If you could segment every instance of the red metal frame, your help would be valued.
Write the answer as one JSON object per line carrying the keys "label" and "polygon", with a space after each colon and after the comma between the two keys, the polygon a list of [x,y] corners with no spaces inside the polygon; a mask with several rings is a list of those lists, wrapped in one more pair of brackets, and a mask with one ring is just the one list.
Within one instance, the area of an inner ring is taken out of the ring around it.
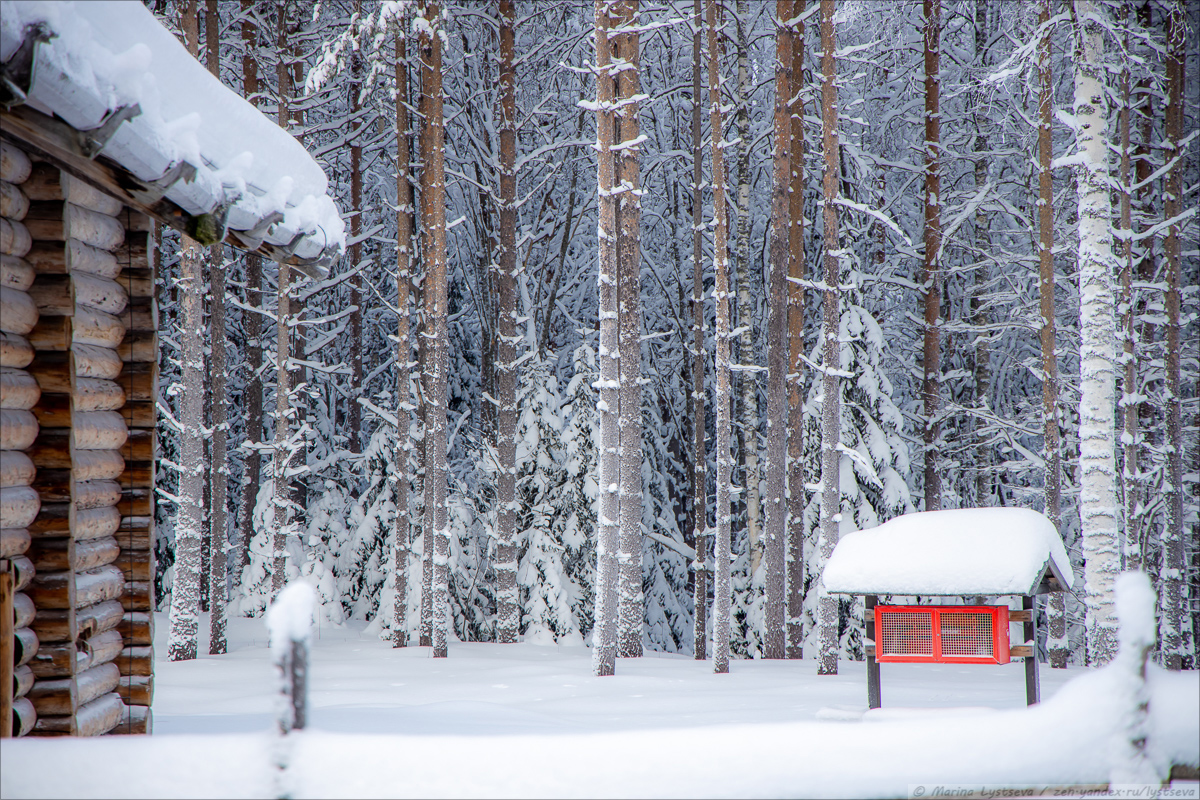
{"label": "red metal frame", "polygon": [[[969,663],[983,664],[1005,664],[1010,662],[1009,631],[1009,610],[1007,605],[991,606],[875,606],[874,611],[875,656],[878,662]],[[890,648],[885,640],[884,619],[892,617],[893,628],[888,632],[893,644]],[[980,650],[986,645],[986,636],[980,637],[981,633],[990,633],[990,652]],[[943,616],[973,616],[974,620],[943,619]],[[907,626],[897,622],[900,615],[907,616]],[[954,653],[953,649],[973,649],[972,653]],[[981,630],[982,617],[987,617],[988,627]]]}

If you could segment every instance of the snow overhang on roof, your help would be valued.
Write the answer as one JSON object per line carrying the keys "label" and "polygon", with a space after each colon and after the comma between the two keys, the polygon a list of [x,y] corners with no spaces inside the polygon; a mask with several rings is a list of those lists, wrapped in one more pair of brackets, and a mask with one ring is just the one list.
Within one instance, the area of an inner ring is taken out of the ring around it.
{"label": "snow overhang on roof", "polygon": [[69,172],[206,244],[222,240],[319,275],[345,247],[344,224],[328,192],[325,173],[299,142],[209,73],[141,2],[25,2],[6,0],[0,4],[0,97],[9,108],[2,127],[4,136],[19,139]]}
{"label": "snow overhang on roof", "polygon": [[903,515],[873,529],[854,532],[842,536],[825,568],[823,578],[827,592],[843,594],[944,595],[1031,595],[1054,589],[1070,589],[1074,580],[1069,560],[1057,528],[1041,513],[1017,507],[934,511]]}

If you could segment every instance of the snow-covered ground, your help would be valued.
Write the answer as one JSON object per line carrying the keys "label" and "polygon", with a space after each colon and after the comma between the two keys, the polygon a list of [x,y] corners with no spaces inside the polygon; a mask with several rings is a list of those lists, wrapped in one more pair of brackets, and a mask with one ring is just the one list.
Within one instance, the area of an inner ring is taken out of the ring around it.
{"label": "snow-covered ground", "polygon": [[[712,675],[710,664],[672,655],[620,661],[616,677],[592,678],[588,649],[527,645],[451,644],[449,659],[431,659],[428,648],[394,649],[363,630],[363,623],[314,631],[310,687],[311,729],[281,747],[271,730],[276,684],[262,619],[233,619],[230,654],[181,663],[157,663],[154,737],[5,741],[0,796],[9,797],[269,797],[288,790],[294,797],[371,796],[909,796],[910,784],[1049,785],[1108,782],[1118,743],[1113,734],[1122,715],[1118,677],[1110,671],[1042,670],[1043,705],[1026,710],[1021,663],[999,666],[882,665],[884,709],[866,714],[863,664],[842,661],[840,675],[819,677],[814,662],[734,661],[729,675]],[[1152,672],[1152,751],[1163,760],[1200,762],[1200,683],[1195,672],[1173,675]],[[274,765],[282,759],[291,766],[283,775]],[[160,615],[157,631],[166,634],[166,618]]]}

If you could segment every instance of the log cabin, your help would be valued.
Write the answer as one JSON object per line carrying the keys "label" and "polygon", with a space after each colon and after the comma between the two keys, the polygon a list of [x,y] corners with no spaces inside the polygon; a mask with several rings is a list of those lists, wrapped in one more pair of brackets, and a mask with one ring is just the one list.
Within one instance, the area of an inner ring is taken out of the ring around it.
{"label": "log cabin", "polygon": [[[69,17],[53,4],[6,2],[0,40],[0,449],[0,736],[150,733],[154,684],[154,555],[157,346],[155,225],[174,228],[204,244],[225,243],[321,276],[344,247],[343,228],[319,167],[298,142],[209,74],[141,4],[79,4]],[[87,68],[100,47],[118,55],[137,45],[149,52],[140,75]],[[194,148],[173,141],[171,123],[190,113],[201,119]]]}

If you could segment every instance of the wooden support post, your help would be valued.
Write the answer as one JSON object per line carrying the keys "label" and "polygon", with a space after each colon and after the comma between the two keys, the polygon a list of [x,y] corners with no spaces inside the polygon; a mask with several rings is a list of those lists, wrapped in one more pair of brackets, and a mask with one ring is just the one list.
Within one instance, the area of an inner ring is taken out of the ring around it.
{"label": "wooden support post", "polygon": [[[866,658],[868,701],[870,709],[881,708],[880,666],[872,652],[867,652]],[[869,611],[874,609],[877,603],[877,596],[868,594],[865,598],[865,608]],[[864,638],[869,639],[874,639],[874,626],[872,620],[865,623],[866,630]],[[865,614],[868,619],[873,620],[872,614]],[[877,641],[874,646],[880,646]]]}
{"label": "wooden support post", "polygon": [[13,710],[14,641],[13,577],[8,559],[0,559],[0,738],[10,738],[13,733],[12,708]]}
{"label": "wooden support post", "polygon": [[1039,668],[1037,654],[1037,637],[1035,597],[1027,595],[1022,598],[1022,608],[1029,611],[1028,620],[1023,623],[1023,630],[1024,640],[1032,643],[1031,654],[1024,659],[1027,705],[1033,705],[1040,702],[1040,689]]}

